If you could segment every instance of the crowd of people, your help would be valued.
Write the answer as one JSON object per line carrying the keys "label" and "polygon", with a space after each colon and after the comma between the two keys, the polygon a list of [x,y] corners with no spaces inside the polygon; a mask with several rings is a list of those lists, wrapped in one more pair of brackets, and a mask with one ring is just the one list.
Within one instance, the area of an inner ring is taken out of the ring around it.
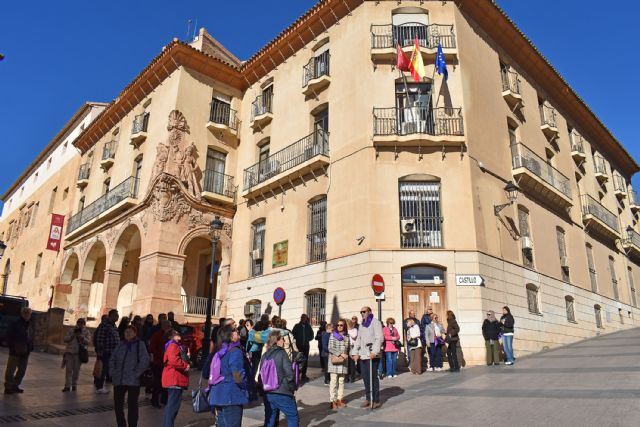
{"label": "crowd of people", "polygon": [[[276,426],[281,413],[285,415],[289,426],[299,426],[299,418],[295,398],[296,390],[309,379],[307,375],[310,345],[313,340],[317,341],[324,382],[329,388],[329,410],[345,408],[344,384],[362,378],[365,392],[360,407],[375,409],[380,407],[380,380],[397,377],[397,360],[402,351],[406,356],[410,372],[416,376],[426,371],[443,371],[443,355],[446,354],[450,372],[458,372],[465,364],[459,337],[460,327],[452,310],[446,313],[446,327],[429,307],[419,321],[412,310],[399,331],[394,318],[386,319],[385,326],[374,316],[370,307],[360,309],[361,318],[339,319],[334,323],[321,322],[315,335],[308,316],[304,313],[292,330],[288,329],[286,320],[276,316],[262,315],[258,321],[243,319],[236,324],[235,320],[222,318],[212,330],[208,358],[203,361],[201,379],[207,386],[204,390],[208,407],[215,415],[217,426],[241,426],[244,406],[261,398],[264,406],[265,427]],[[115,416],[118,427],[137,426],[140,388],[150,395],[152,407],[164,409],[162,427],[173,426],[181,405],[183,392],[189,385],[189,372],[193,363],[189,352],[181,343],[181,334],[173,313],[160,314],[156,322],[152,315],[122,318],[118,326],[119,312],[111,309],[101,320],[92,337],[84,319],[79,319],[74,328],[68,330],[64,338],[65,393],[76,391],[81,365],[88,362],[88,347],[92,342],[97,356],[93,369],[95,391],[99,394],[110,393],[105,383],[112,382]],[[21,393],[20,384],[26,371],[29,353],[33,350],[33,338],[30,326],[31,309],[23,308],[19,319],[11,325],[8,332],[9,356],[5,378],[5,394]],[[498,365],[502,359],[507,366],[514,363],[513,347],[514,319],[506,305],[499,321],[493,311],[488,311],[482,327],[488,365]]]}

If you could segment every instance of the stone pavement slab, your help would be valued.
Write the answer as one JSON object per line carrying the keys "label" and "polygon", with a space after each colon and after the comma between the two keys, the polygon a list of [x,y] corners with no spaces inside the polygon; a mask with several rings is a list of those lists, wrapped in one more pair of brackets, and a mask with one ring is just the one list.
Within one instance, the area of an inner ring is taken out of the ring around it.
{"label": "stone pavement slab", "polygon": [[[396,378],[382,380],[381,392],[384,407],[373,412],[359,407],[363,395],[362,382],[346,384],[345,396],[348,407],[339,411],[328,411],[328,389],[319,378],[302,387],[296,396],[301,418],[301,426],[347,426],[351,427],[424,426],[575,426],[583,427],[604,426],[640,427],[640,327],[591,339],[560,348],[518,359],[514,366],[475,367],[463,369],[461,373],[427,373],[417,376],[405,373]],[[0,425],[68,426],[72,425],[115,426],[110,397],[94,395],[89,367],[83,367],[80,390],[74,395],[61,393],[63,370],[59,368],[60,358],[44,354],[33,354],[24,384],[25,394],[18,396],[5,396],[0,402]],[[192,414],[189,401],[184,401],[175,426],[212,426],[212,414]],[[152,408],[143,398],[139,426],[159,426],[163,411]],[[255,427],[263,425],[263,406],[245,408],[243,426]],[[39,420],[30,417],[28,423],[5,421],[6,416],[42,413],[53,415]],[[2,368],[6,362],[6,350],[0,352]],[[83,410],[89,412],[82,415],[64,415],[63,410],[75,414]],[[192,384],[198,383],[194,373]]]}

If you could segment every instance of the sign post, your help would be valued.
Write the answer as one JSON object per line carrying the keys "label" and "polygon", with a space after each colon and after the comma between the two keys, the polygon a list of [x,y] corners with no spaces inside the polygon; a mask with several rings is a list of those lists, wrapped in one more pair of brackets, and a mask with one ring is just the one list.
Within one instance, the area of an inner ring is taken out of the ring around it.
{"label": "sign post", "polygon": [[384,299],[384,295],[385,285],[383,277],[379,274],[374,274],[371,281],[371,287],[374,293],[375,297],[378,302],[378,316],[380,321],[382,321],[382,300]]}
{"label": "sign post", "polygon": [[282,305],[284,302],[286,298],[286,294],[283,288],[282,287],[278,287],[274,290],[273,297],[275,303],[278,307],[278,317],[281,317],[281,311]]}

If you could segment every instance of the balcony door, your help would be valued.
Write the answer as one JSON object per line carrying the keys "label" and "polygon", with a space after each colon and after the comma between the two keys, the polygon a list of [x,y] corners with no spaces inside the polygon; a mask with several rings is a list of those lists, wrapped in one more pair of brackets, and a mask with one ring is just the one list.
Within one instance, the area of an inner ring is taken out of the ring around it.
{"label": "balcony door", "polygon": [[428,38],[428,15],[424,13],[397,13],[392,16],[393,32],[393,47],[398,43],[403,47],[412,46],[416,37],[418,38],[419,44],[426,47]]}
{"label": "balcony door", "polygon": [[270,143],[268,140],[267,142],[258,147],[258,162],[259,178],[258,182],[261,182],[267,179],[271,174],[271,166],[269,161],[270,149]]}
{"label": "balcony door", "polygon": [[224,194],[224,183],[226,159],[226,154],[208,147],[207,153],[205,178],[207,182],[205,182],[205,188],[211,188],[215,194]]}
{"label": "balcony door", "polygon": [[416,133],[430,133],[434,128],[432,113],[431,93],[432,87],[430,83],[396,83],[396,109],[398,128],[398,134],[402,135]]}
{"label": "balcony door", "polygon": [[212,115],[211,120],[215,123],[217,123],[225,125],[230,126],[230,122],[231,106],[229,101],[224,100],[214,97],[212,100]]}
{"label": "balcony door", "polygon": [[327,137],[329,129],[329,112],[328,107],[320,112],[314,115],[314,133],[313,152],[307,159],[326,151]]}

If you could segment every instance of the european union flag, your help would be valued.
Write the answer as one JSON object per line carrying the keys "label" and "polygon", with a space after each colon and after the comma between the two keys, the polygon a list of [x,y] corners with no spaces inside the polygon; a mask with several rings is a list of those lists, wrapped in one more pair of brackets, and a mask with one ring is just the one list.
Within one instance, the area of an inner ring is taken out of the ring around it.
{"label": "european union flag", "polygon": [[448,72],[442,47],[440,41],[438,44],[438,48],[435,61],[435,66],[438,73],[440,75],[444,74],[445,80],[446,82],[448,79]]}

